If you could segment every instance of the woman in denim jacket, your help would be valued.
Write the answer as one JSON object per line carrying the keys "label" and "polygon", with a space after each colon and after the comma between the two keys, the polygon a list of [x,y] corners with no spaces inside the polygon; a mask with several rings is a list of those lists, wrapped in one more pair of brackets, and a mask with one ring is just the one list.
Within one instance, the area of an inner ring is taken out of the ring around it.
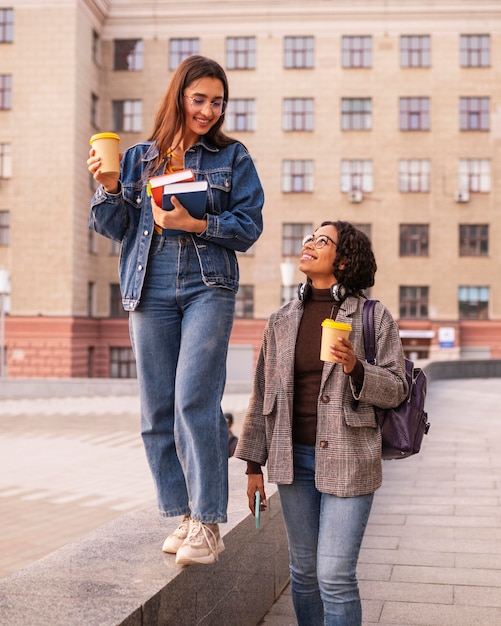
{"label": "woman in denim jacket", "polygon": [[[126,150],[122,158],[120,175],[100,172],[100,160],[92,149],[87,164],[99,186],[91,202],[90,227],[102,235],[122,243],[119,273],[124,308],[129,312],[130,337],[137,365],[141,405],[141,433],[157,492],[160,514],[165,517],[184,516],[178,528],[165,540],[163,551],[176,554],[176,563],[213,563],[224,548],[217,523],[227,522],[228,480],[228,428],[220,406],[226,378],[226,357],[233,320],[239,273],[235,251],[245,252],[261,235],[264,195],[253,161],[244,146],[221,132],[229,90],[226,75],[218,62],[199,56],[186,58],[174,73],[156,117],[151,138]],[[202,219],[193,218],[174,196],[171,211],[161,209],[147,193],[147,180],[152,176],[187,168],[192,169],[196,179],[208,181],[206,212]]]}

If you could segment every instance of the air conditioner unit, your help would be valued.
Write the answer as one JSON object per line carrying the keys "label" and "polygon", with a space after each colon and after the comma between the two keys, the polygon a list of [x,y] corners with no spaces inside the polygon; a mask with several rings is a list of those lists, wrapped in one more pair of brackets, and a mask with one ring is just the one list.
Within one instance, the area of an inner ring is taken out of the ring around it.
{"label": "air conditioner unit", "polygon": [[455,201],[458,203],[464,203],[469,202],[470,198],[469,192],[467,191],[459,191],[461,190],[455,192]]}
{"label": "air conditioner unit", "polygon": [[354,203],[358,203],[362,202],[363,198],[363,194],[362,191],[358,190],[353,190],[348,193],[348,198],[349,202]]}

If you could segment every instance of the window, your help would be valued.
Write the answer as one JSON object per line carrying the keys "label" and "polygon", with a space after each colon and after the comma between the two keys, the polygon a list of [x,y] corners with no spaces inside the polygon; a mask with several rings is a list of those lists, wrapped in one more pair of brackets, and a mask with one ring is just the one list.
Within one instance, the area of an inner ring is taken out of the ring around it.
{"label": "window", "polygon": [[342,130],[371,130],[372,126],[372,100],[369,98],[342,98],[341,125]]}
{"label": "window", "polygon": [[0,179],[8,179],[12,177],[12,148],[11,144],[5,143],[0,143]]}
{"label": "window", "polygon": [[489,251],[489,226],[485,224],[481,225],[464,224],[459,226],[459,252],[460,256],[487,256]]}
{"label": "window", "polygon": [[96,295],[96,283],[89,281],[87,285],[87,309],[88,317],[93,317],[95,313]]}
{"label": "window", "polygon": [[400,256],[428,256],[429,244],[429,226],[425,224],[400,224]]}
{"label": "window", "polygon": [[99,115],[98,117],[99,109],[99,98],[95,93],[91,93],[91,124],[94,129],[99,129]]}
{"label": "window", "polygon": [[491,183],[491,167],[490,160],[486,159],[461,159],[459,162],[458,189],[462,191],[479,192],[489,192]]}
{"label": "window", "polygon": [[405,97],[400,99],[400,130],[408,131],[430,130],[429,105],[429,97]]}
{"label": "window", "polygon": [[287,69],[305,69],[314,67],[314,40],[313,36],[290,36],[284,38],[284,67]]}
{"label": "window", "polygon": [[478,130],[489,131],[489,121],[490,99],[489,97],[461,97],[460,100],[459,110],[460,118],[460,130],[473,131]]}
{"label": "window", "polygon": [[140,132],[142,129],[142,100],[117,100],[112,103],[113,109],[113,130],[116,132]]}
{"label": "window", "polygon": [[174,38],[169,40],[169,70],[173,70],[186,58],[193,55],[199,54],[200,50],[199,38],[190,38],[176,39]]}
{"label": "window", "polygon": [[228,132],[237,131],[256,131],[255,108],[255,99],[231,99],[228,104],[225,114],[225,127]]}
{"label": "window", "polygon": [[91,229],[88,229],[88,252],[91,254],[97,254],[98,252],[98,236],[99,236],[97,232]]}
{"label": "window", "polygon": [[290,192],[313,192],[313,161],[309,160],[284,160],[282,167],[282,191],[287,193]]}
{"label": "window", "polygon": [[134,358],[133,353],[131,348],[111,347],[110,350],[110,378],[137,378],[136,364]]}
{"label": "window", "polygon": [[255,69],[256,65],[256,50],[255,37],[228,37],[226,41],[226,65],[228,69]]}
{"label": "window", "polygon": [[342,36],[342,67],[347,68],[367,68],[372,66],[372,38],[369,36]]}
{"label": "window", "polygon": [[254,285],[240,285],[236,296],[235,307],[235,318],[253,318],[254,306]]}
{"label": "window", "polygon": [[143,69],[143,41],[140,39],[121,39],[119,40],[114,40],[114,70],[139,71]]}
{"label": "window", "polygon": [[430,177],[431,165],[429,160],[420,160],[413,159],[409,160],[399,160],[399,191],[404,193],[411,192],[430,192]]}
{"label": "window", "polygon": [[121,248],[121,242],[116,241],[112,240],[109,240],[109,252],[110,256],[119,256]]}
{"label": "window", "polygon": [[373,165],[371,160],[341,160],[341,192],[346,193],[353,191],[373,192]]}
{"label": "window", "polygon": [[314,101],[310,98],[286,98],[283,102],[283,131],[312,131],[314,127]]}
{"label": "window", "polygon": [[459,286],[459,319],[488,319],[489,287],[485,286]]}
{"label": "window", "polygon": [[0,211],[0,246],[8,246],[10,243],[10,211]]}
{"label": "window", "polygon": [[460,63],[461,67],[490,67],[490,35],[461,35],[460,40]]}
{"label": "window", "polygon": [[430,67],[430,37],[427,35],[420,35],[409,36],[405,35],[400,37],[400,63],[401,67]]}
{"label": "window", "polygon": [[9,8],[0,9],[0,43],[13,43],[14,18],[14,13],[13,9]]}
{"label": "window", "polygon": [[424,286],[401,286],[399,292],[400,299],[399,310],[401,319],[409,318],[418,319],[424,319],[428,318],[428,287]]}
{"label": "window", "polygon": [[0,75],[0,110],[10,110],[12,107],[12,75]]}
{"label": "window", "polygon": [[94,30],[93,29],[92,36],[92,58],[94,63],[97,64],[100,62],[100,38],[98,33]]}
{"label": "window", "polygon": [[[353,222],[353,225],[370,239],[371,239],[371,233],[372,229],[371,228],[371,224],[359,223],[357,223]],[[365,292],[366,293],[367,289]]]}
{"label": "window", "polygon": [[302,246],[302,242],[305,237],[313,232],[313,223],[284,223],[282,229],[282,255],[285,257],[294,256],[298,256],[301,254]]}
{"label": "window", "polygon": [[128,318],[128,312],[124,310],[122,303],[122,298],[119,284],[109,284],[109,316],[112,318]]}

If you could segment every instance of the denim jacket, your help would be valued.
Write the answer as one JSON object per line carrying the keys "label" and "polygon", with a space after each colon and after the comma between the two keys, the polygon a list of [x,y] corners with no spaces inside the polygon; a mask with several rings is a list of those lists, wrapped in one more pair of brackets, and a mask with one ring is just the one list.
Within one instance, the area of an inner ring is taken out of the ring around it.
{"label": "denim jacket", "polygon": [[[264,201],[264,193],[252,159],[243,145],[237,142],[221,148],[215,147],[203,139],[186,151],[184,167],[193,169],[196,180],[208,180],[209,190],[206,211],[207,227],[201,234],[187,233],[186,237],[191,237],[196,248],[203,280],[206,284],[230,289],[236,292],[238,288],[239,272],[235,251],[245,252],[258,238],[262,231],[262,208]],[[148,261],[148,255],[154,231],[154,223],[150,199],[147,195],[145,169],[156,158],[158,151],[153,142],[144,142],[135,145],[125,151],[121,164],[120,189],[117,194],[107,193],[101,185],[92,197],[89,221],[89,227],[104,236],[122,243],[119,271],[122,299],[125,310],[133,310],[138,306]],[[163,168],[154,174],[163,174]]]}

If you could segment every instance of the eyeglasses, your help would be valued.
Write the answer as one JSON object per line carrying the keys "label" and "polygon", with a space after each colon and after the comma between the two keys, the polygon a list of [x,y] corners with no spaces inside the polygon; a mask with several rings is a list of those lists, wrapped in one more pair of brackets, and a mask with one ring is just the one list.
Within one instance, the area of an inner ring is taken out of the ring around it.
{"label": "eyeglasses", "polygon": [[208,98],[202,97],[191,97],[184,94],[182,95],[190,101],[191,108],[192,112],[196,113],[202,111],[208,102],[210,106],[214,115],[216,116],[220,116],[224,114],[226,107],[226,102],[222,100],[216,100],[210,103]]}
{"label": "eyeglasses", "polygon": [[307,235],[302,242],[302,247],[312,244],[317,249],[321,249],[330,243],[329,242],[337,246],[337,243],[333,239],[326,235],[319,235],[316,239],[314,235]]}

